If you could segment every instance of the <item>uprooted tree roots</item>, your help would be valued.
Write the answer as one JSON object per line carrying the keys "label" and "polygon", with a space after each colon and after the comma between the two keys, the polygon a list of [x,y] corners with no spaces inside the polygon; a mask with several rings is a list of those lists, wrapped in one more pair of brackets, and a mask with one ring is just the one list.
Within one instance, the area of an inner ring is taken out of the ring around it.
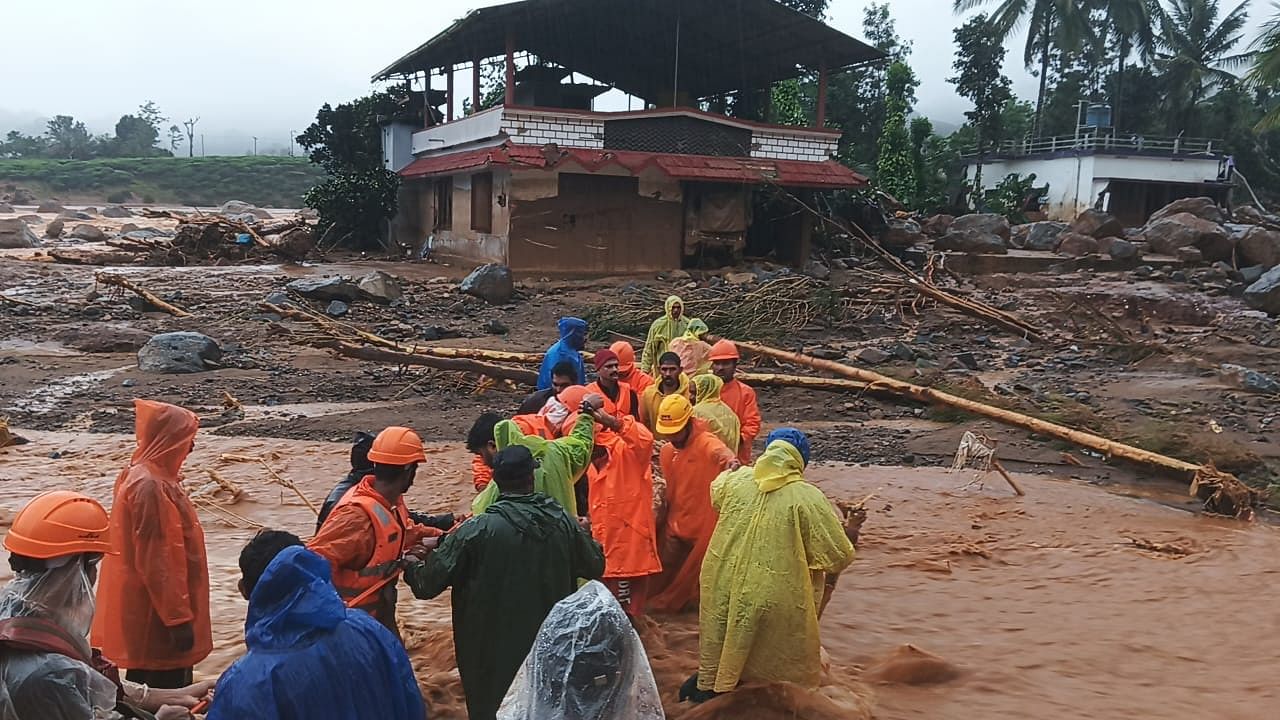
{"label": "uprooted tree roots", "polygon": [[1218,470],[1210,464],[1197,469],[1191,483],[1189,494],[1202,500],[1206,511],[1212,513],[1236,518],[1242,520],[1253,520],[1256,508],[1266,500],[1266,494],[1261,491],[1248,487],[1234,476]]}

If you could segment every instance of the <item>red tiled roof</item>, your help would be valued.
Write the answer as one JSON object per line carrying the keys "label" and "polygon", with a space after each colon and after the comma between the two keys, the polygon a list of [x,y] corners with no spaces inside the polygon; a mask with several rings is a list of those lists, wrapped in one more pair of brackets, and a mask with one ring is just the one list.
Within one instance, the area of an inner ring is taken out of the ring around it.
{"label": "red tiled roof", "polygon": [[845,188],[865,186],[866,178],[835,161],[803,161],[600,150],[506,143],[500,146],[417,159],[399,172],[408,179],[452,174],[499,165],[547,169],[571,161],[593,172],[610,165],[622,167],[634,175],[652,166],[674,180],[752,184],[774,184],[791,187],[828,188]]}

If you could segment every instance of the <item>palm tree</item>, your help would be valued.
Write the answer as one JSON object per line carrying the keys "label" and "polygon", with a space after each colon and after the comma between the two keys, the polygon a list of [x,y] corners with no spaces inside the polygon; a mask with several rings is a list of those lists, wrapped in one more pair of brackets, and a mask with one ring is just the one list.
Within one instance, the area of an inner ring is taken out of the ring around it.
{"label": "palm tree", "polygon": [[1156,0],[1100,0],[1100,9],[1105,16],[1111,32],[1118,39],[1118,61],[1112,101],[1113,109],[1113,126],[1120,127],[1123,107],[1124,77],[1127,61],[1135,46],[1144,57],[1149,57],[1154,43],[1153,19],[1159,15],[1160,9]]}
{"label": "palm tree", "polygon": [[1232,53],[1242,38],[1242,31],[1248,19],[1246,0],[1219,21],[1220,11],[1218,0],[1171,0],[1169,9],[1159,12],[1159,32],[1155,40],[1155,63],[1166,86],[1167,100],[1169,104],[1170,132],[1185,130],[1194,108],[1218,87],[1239,80],[1230,70],[1245,65],[1253,56],[1251,52]]}
{"label": "palm tree", "polygon": [[[1273,3],[1275,13],[1271,19],[1263,25],[1261,34],[1255,41],[1251,49],[1256,52],[1254,64],[1246,78],[1252,86],[1280,90],[1280,3]],[[1265,115],[1258,124],[1257,129],[1263,131],[1280,127],[1280,105]]]}
{"label": "palm tree", "polygon": [[1038,59],[1040,67],[1040,82],[1033,127],[1033,134],[1039,134],[1043,109],[1047,93],[1047,80],[1051,53],[1054,48],[1069,53],[1078,51],[1085,43],[1097,41],[1090,20],[1091,11],[1098,0],[954,0],[954,12],[962,13],[984,5],[997,4],[991,13],[991,27],[1002,43],[1026,24],[1029,28],[1024,54],[1024,62],[1027,68],[1035,67]]}

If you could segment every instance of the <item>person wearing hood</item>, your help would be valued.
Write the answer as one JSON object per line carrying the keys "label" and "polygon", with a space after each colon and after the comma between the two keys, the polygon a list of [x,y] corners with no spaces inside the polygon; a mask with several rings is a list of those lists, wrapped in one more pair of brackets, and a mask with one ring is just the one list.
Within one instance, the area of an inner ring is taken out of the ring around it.
{"label": "person wearing hood", "polygon": [[620,359],[612,349],[602,349],[595,354],[593,361],[598,379],[586,387],[588,393],[601,396],[605,399],[604,411],[613,416],[631,416],[638,419],[640,414],[639,399],[636,390],[620,379]]}
{"label": "person wearing hood", "polygon": [[673,395],[663,399],[657,425],[658,434],[669,441],[661,449],[659,459],[662,475],[666,482],[667,515],[659,540],[663,574],[657,583],[659,592],[650,600],[650,608],[661,612],[680,612],[697,603],[699,595],[699,570],[717,520],[710,499],[710,485],[721,473],[738,468],[736,457],[702,422],[694,417],[691,403],[683,395]]}
{"label": "person wearing hood", "polygon": [[736,414],[720,399],[723,383],[716,375],[705,374],[696,376],[692,380],[694,395],[694,403],[693,411],[694,417],[703,420],[711,431],[737,456],[741,437],[740,422]]}
{"label": "person wearing hood", "polygon": [[470,720],[493,720],[506,693],[531,647],[542,623],[556,603],[576,590],[578,578],[595,579],[602,575],[606,563],[602,549],[555,500],[534,490],[537,462],[527,446],[511,445],[498,452],[492,462],[498,496],[487,508],[446,536],[433,552],[418,551],[404,574],[417,599],[431,599],[452,587],[452,618],[457,662]]}
{"label": "person wearing hood", "polygon": [[181,467],[193,448],[199,422],[195,413],[172,404],[135,399],[137,450],[115,481],[111,519],[111,533],[115,554],[104,557],[92,638],[107,658],[127,670],[127,679],[159,688],[179,688],[191,684],[194,665],[206,658],[212,649],[209,597],[209,579],[204,533],[197,513],[182,484]]}
{"label": "person wearing hood", "polygon": [[692,320],[685,315],[683,299],[673,295],[667,298],[664,305],[664,315],[653,322],[647,334],[642,353],[640,369],[651,376],[656,375],[660,358],[667,352],[670,341],[686,334]]}
{"label": "person wearing hood", "polygon": [[852,562],[861,519],[841,522],[828,498],[802,476],[810,456],[809,439],[799,430],[785,428],[769,434],[765,451],[754,466],[720,476],[711,486],[711,500],[719,518],[701,570],[699,671],[696,676],[696,694],[687,686],[681,694],[704,700],[708,694],[730,692],[743,682],[789,682],[808,687],[818,687],[821,674],[821,649],[818,620],[825,587]]}
{"label": "person wearing hood", "polygon": [[740,355],[735,343],[726,339],[722,339],[712,346],[709,358],[711,362],[712,373],[722,380],[721,400],[733,411],[740,421],[740,431],[741,437],[737,451],[739,461],[745,465],[750,463],[754,442],[761,429],[762,421],[755,390],[736,378]]}
{"label": "person wearing hood", "polygon": [[629,341],[621,340],[612,344],[609,349],[617,355],[619,363],[618,372],[619,380],[627,384],[638,394],[643,393],[645,389],[654,383],[653,377],[640,369],[637,364],[634,349]]}
{"label": "person wearing hood", "polygon": [[640,419],[652,432],[656,432],[657,419],[661,402],[667,397],[673,395],[690,396],[690,379],[683,373],[680,358],[675,352],[666,352],[659,359],[659,374],[656,381],[642,392],[640,398]]}
{"label": "person wearing hood", "polygon": [[42,493],[25,505],[15,516],[4,539],[14,577],[0,592],[0,718],[7,720],[92,720],[106,715],[143,718],[185,720],[214,683],[196,683],[180,689],[156,689],[120,678],[118,668],[90,646],[87,638],[95,613],[94,588],[101,559],[112,552],[109,515],[98,501],[76,492],[62,490]]}
{"label": "person wearing hood", "polygon": [[584,362],[581,353],[587,340],[588,328],[586,321],[575,317],[563,317],[557,323],[560,339],[546,351],[539,373],[537,390],[546,390],[552,388],[553,376],[553,369],[562,362],[571,364],[575,370],[578,380],[574,383],[585,381],[586,374]]}
{"label": "person wearing hood", "polygon": [[643,645],[627,614],[604,585],[593,580],[556,604],[547,616],[498,713],[499,720],[661,720],[665,718],[659,692]]}
{"label": "person wearing hood", "polygon": [[[490,470],[499,452],[511,446],[527,447],[539,464],[535,476],[534,490],[555,500],[571,518],[577,518],[580,512],[586,513],[586,507],[579,508],[575,495],[575,488],[590,464],[594,442],[594,422],[589,412],[582,412],[565,435],[552,440],[523,432],[517,423],[491,414],[481,415],[468,434],[468,448],[481,459]],[[471,510],[474,515],[479,515],[498,499],[501,493],[498,487],[489,482],[473,500]],[[588,395],[579,401],[579,409],[599,407],[604,403],[601,397]]]}
{"label": "person wearing hood", "polygon": [[288,532],[262,530],[243,549],[238,560],[242,576],[238,590],[249,603],[245,624],[245,642],[248,652],[223,673],[218,682],[206,720],[294,720],[298,718],[340,718],[344,720],[425,719],[426,710],[410,659],[396,637],[367,613],[347,608],[331,583],[329,563],[304,547],[301,539]]}

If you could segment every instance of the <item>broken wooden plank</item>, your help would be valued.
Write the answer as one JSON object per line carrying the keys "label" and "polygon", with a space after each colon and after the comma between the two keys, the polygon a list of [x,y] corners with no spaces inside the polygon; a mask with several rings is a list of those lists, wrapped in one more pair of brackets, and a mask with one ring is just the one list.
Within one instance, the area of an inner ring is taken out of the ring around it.
{"label": "broken wooden plank", "polygon": [[118,287],[131,291],[141,297],[149,304],[161,310],[177,317],[191,317],[192,313],[169,303],[142,287],[122,276],[108,273],[98,273],[94,276],[96,281],[104,285]]}

